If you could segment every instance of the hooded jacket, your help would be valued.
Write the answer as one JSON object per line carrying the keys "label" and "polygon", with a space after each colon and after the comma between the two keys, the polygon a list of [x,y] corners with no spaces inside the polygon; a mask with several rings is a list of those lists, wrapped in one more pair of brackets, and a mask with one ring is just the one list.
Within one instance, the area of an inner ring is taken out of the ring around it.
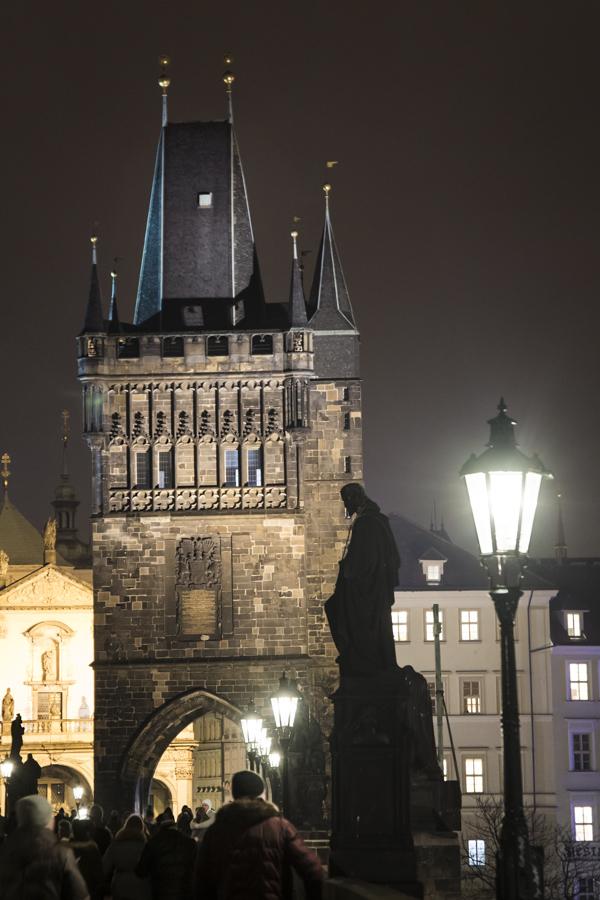
{"label": "hooded jacket", "polygon": [[104,855],[102,862],[106,883],[113,900],[151,900],[151,886],[148,878],[141,878],[134,872],[146,844],[144,836],[135,830],[124,829],[118,833]]}
{"label": "hooded jacket", "polygon": [[72,850],[63,843],[59,843],[56,837],[49,829],[41,827],[18,828],[5,840],[0,851],[0,900],[90,900],[87,887],[77,867]]}
{"label": "hooded jacket", "polygon": [[292,896],[292,866],[304,883],[307,900],[318,900],[321,896],[323,870],[316,854],[306,847],[294,826],[281,816],[275,807],[260,799],[243,798],[226,805],[216,815],[214,824],[207,832],[199,852],[195,883],[195,897],[199,900],[289,900]]}

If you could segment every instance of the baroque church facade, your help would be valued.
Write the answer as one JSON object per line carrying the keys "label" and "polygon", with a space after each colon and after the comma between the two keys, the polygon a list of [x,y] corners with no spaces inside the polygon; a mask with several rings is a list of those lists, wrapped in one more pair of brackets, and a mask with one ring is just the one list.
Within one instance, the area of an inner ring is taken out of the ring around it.
{"label": "baroque church facade", "polygon": [[[314,825],[322,818],[330,708],[328,700],[338,669],[322,605],[333,587],[347,532],[339,491],[344,482],[362,479],[361,400],[358,354],[359,337],[332,229],[329,186],[325,186],[325,220],[312,288],[307,298],[294,232],[289,303],[268,303],[263,291],[240,153],[231,112],[225,121],[173,123],[167,118],[167,79],[163,79],[163,111],[133,323],[120,321],[114,280],[108,318],[102,306],[94,239],[91,284],[83,330],[77,341],[79,378],[83,388],[84,434],[92,455],[96,797],[107,806],[144,806],[155,764],[176,733],[207,713],[236,723],[252,703],[270,723],[270,699],[284,670],[296,679],[304,697],[294,752],[297,765],[296,797],[311,797],[311,809],[297,809],[299,819]],[[308,768],[322,785],[301,782]],[[230,93],[233,76],[227,72],[224,80]]]}

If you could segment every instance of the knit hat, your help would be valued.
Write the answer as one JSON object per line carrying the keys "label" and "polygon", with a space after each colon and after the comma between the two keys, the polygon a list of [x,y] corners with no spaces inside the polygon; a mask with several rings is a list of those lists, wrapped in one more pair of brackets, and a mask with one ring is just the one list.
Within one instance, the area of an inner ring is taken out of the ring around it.
{"label": "knit hat", "polygon": [[255,772],[248,770],[243,770],[233,774],[231,785],[232,795],[234,799],[246,798],[257,798],[265,791],[265,785],[262,778]]}
{"label": "knit hat", "polygon": [[23,797],[17,801],[15,808],[18,826],[23,827],[38,827],[42,828],[47,826],[53,817],[53,813],[52,808],[46,799],[40,795],[36,794]]}

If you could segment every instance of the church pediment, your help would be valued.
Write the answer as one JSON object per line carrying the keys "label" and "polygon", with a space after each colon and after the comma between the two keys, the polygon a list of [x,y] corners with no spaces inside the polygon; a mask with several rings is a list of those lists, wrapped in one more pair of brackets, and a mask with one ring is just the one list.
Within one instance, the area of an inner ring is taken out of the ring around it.
{"label": "church pediment", "polygon": [[65,607],[93,607],[93,591],[92,586],[85,583],[62,569],[49,564],[13,583],[0,592],[0,608]]}

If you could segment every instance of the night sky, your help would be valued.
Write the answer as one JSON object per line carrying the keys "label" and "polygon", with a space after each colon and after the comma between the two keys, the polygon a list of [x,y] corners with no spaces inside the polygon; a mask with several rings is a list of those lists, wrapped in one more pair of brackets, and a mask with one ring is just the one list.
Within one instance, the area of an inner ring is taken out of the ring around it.
{"label": "night sky", "polygon": [[[89,236],[98,223],[105,304],[112,258],[118,255],[121,317],[132,314],[160,116],[157,58],[164,52],[172,57],[169,116],[172,121],[224,118],[223,53],[234,54],[236,128],[243,158],[260,261],[268,299],[286,300],[289,282],[291,218],[300,215],[301,244],[308,251],[305,283],[309,286],[323,223],[322,182],[333,180],[332,220],[361,334],[367,491],[385,507],[427,525],[434,498],[453,540],[472,549],[474,535],[459,468],[472,451],[481,452],[499,396],[504,393],[525,453],[535,450],[558,477],[540,505],[532,552],[551,554],[556,522],[555,489],[562,490],[570,556],[600,554],[598,303],[600,299],[600,6],[594,2],[377,2],[234,0],[227,3],[75,2],[4,4],[0,14],[3,135],[0,448],[13,456],[11,498],[39,527],[44,519],[60,467],[60,410],[72,411],[71,467],[81,495],[83,533],[89,508],[88,453],[82,442],[74,337],[81,328],[89,281]],[[331,174],[324,166],[331,159],[340,161]]]}

